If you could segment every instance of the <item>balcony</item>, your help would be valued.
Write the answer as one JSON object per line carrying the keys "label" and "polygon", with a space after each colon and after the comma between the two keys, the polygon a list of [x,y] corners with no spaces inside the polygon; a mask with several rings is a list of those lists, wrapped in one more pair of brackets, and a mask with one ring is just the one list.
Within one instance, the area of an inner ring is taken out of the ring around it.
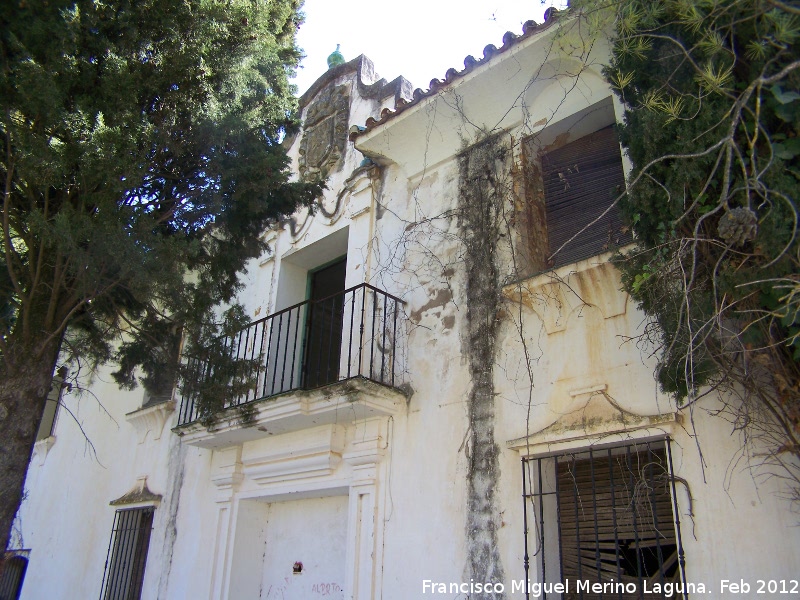
{"label": "balcony", "polygon": [[[274,434],[313,426],[342,418],[338,413],[345,402],[354,418],[393,413],[403,395],[397,390],[402,382],[401,340],[405,333],[402,309],[403,301],[368,284],[362,284],[319,300],[302,302],[254,322],[232,336],[220,339],[225,354],[247,365],[245,377],[250,383],[246,390],[225,402],[225,409],[272,398],[254,405],[255,418],[248,424],[258,431]],[[232,418],[226,424],[224,410],[213,428],[218,434],[212,439],[200,431],[198,420],[203,418],[197,400],[203,386],[220,386],[231,376],[216,372],[212,363],[197,360],[189,364],[192,376],[184,387],[176,432],[196,439],[195,445],[214,447],[253,439],[255,432],[246,433]]]}

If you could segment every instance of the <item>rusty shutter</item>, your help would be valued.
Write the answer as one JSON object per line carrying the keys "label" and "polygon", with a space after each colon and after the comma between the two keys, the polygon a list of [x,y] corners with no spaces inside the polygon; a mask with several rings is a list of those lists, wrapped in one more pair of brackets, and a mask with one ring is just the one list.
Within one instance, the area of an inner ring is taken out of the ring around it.
{"label": "rusty shutter", "polygon": [[[542,155],[543,181],[547,215],[547,225],[550,255],[604,212],[624,189],[625,183],[618,139],[613,128],[610,126]],[[559,266],[587,258],[630,241],[632,236],[623,228],[618,211],[615,207],[599,221],[584,231],[562,249],[552,259],[552,266]]]}

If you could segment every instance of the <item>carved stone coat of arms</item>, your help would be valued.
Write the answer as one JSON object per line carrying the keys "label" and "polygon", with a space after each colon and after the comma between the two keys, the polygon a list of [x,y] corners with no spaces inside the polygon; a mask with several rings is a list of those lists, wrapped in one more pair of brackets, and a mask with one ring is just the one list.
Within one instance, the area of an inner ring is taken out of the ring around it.
{"label": "carved stone coat of arms", "polygon": [[299,172],[302,180],[310,180],[318,177],[323,178],[338,167],[345,150],[347,140],[349,113],[349,96],[347,86],[342,85],[337,87],[330,85],[319,94],[308,108],[303,126],[303,134],[299,151]]}

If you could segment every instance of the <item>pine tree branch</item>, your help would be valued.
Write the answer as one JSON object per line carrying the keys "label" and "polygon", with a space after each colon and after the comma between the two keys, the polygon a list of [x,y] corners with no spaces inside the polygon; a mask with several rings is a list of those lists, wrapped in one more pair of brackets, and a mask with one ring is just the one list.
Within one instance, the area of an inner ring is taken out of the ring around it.
{"label": "pine tree branch", "polygon": [[800,15],[800,7],[793,6],[785,3],[779,0],[766,0],[771,4],[776,7],[788,13],[793,14]]}

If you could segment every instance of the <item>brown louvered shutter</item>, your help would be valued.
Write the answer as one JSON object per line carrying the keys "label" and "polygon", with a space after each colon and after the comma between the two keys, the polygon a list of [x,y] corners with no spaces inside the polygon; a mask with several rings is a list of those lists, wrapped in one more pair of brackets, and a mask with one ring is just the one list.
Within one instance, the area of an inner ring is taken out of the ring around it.
{"label": "brown louvered shutter", "polygon": [[[543,176],[550,255],[604,212],[624,189],[625,183],[618,139],[613,127],[610,126],[542,155]],[[552,266],[559,266],[587,258],[630,241],[632,236],[622,227],[618,211],[615,206],[609,213],[570,242],[552,258]]]}
{"label": "brown louvered shutter", "polygon": [[[670,491],[669,487],[671,478],[664,449],[647,447],[638,453],[629,447],[623,453],[593,456],[589,458],[565,457],[558,463],[558,507],[563,581],[575,582],[581,580],[596,583],[620,582],[634,585],[638,592],[643,592],[646,579],[648,589],[652,590],[656,584],[678,581],[678,556]],[[647,600],[664,598],[664,594],[627,594],[618,592],[604,596],[629,600]],[[604,594],[583,593],[564,594],[565,600],[602,600]]]}

